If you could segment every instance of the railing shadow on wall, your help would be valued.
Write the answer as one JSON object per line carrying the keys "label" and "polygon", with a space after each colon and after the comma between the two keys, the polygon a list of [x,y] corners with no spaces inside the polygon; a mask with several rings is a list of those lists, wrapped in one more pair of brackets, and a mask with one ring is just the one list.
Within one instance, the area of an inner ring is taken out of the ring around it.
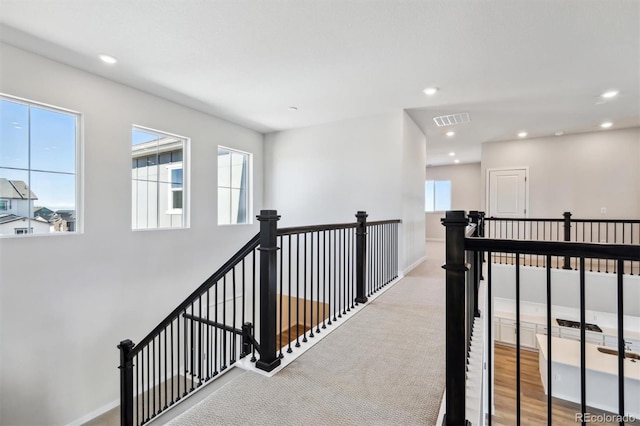
{"label": "railing shadow on wall", "polygon": [[236,364],[238,360],[250,356],[257,369],[272,371],[279,366],[286,353],[290,353],[345,316],[352,310],[398,277],[398,260],[399,220],[367,222],[367,212],[357,212],[355,223],[278,228],[277,223],[280,218],[275,210],[263,210],[257,218],[260,223],[260,231],[136,345],[130,340],[120,341],[121,425],[142,425],[154,419]]}
{"label": "railing shadow on wall", "polygon": [[[513,265],[515,277],[516,361],[515,418],[518,425],[521,421],[521,361],[520,357],[521,283],[520,275],[524,259],[528,259],[529,266],[537,266],[546,268],[546,330],[552,330],[552,268],[576,269],[579,279],[579,312],[580,380],[579,411],[575,416],[585,424],[588,418],[586,371],[586,328],[585,273],[589,264],[613,265],[600,269],[604,273],[612,272],[616,277],[617,325],[616,353],[617,359],[617,413],[622,421],[629,416],[625,406],[625,365],[630,366],[625,346],[624,327],[624,298],[623,275],[637,274],[637,266],[640,261],[640,220],[574,220],[566,212],[563,219],[530,219],[526,220],[487,218],[480,212],[448,211],[441,222],[446,228],[446,262],[444,266],[446,278],[446,395],[444,425],[450,426],[471,424],[467,418],[467,394],[468,359],[474,336],[473,319],[483,314],[478,308],[480,281],[484,280],[483,265],[486,254],[485,311],[484,319],[487,338],[482,344],[489,344],[489,350],[483,351],[487,358],[479,365],[486,365],[486,382],[480,396],[484,401],[485,411],[477,421],[491,425],[493,402],[492,317],[486,314],[492,312],[492,264],[503,263]],[[553,417],[552,408],[552,332],[546,334],[546,357],[547,424],[551,425]],[[607,235],[606,229],[610,230],[604,243],[597,233],[577,231],[576,227],[584,229],[600,229],[600,236]],[[590,241],[589,234],[598,238],[597,242]],[[538,240],[549,237],[551,241]]]}

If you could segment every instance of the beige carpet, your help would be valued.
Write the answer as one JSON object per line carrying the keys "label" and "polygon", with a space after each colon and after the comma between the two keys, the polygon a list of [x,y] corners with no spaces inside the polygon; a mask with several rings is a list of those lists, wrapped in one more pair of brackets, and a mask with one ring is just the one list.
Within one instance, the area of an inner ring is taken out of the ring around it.
{"label": "beige carpet", "polygon": [[246,372],[168,424],[175,426],[248,425],[435,425],[444,385],[444,272],[441,268],[444,244],[428,244],[429,259],[374,301],[272,378],[267,378],[252,372]]}

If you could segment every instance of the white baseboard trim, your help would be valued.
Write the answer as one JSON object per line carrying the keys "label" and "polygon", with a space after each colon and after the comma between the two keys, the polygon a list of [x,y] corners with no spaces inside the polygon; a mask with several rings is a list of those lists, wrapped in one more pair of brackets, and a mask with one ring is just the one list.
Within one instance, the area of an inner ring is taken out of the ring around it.
{"label": "white baseboard trim", "polygon": [[418,266],[424,262],[427,258],[427,256],[425,255],[412,264],[410,265],[402,271],[400,271],[399,278],[402,278]]}
{"label": "white baseboard trim", "polygon": [[119,406],[121,400],[117,399],[117,400],[111,402],[75,420],[66,426],[79,426],[92,420]]}
{"label": "white baseboard trim", "polygon": [[443,238],[425,238],[425,242],[445,242],[445,239]]}

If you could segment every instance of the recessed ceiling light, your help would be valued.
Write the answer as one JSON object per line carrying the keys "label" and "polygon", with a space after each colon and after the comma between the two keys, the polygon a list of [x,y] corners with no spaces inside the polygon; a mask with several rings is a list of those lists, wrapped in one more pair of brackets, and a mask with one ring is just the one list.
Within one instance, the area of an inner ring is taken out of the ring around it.
{"label": "recessed ceiling light", "polygon": [[451,137],[452,137],[456,134],[455,133],[454,131],[450,131],[446,133],[446,136]]}
{"label": "recessed ceiling light", "polygon": [[606,99],[612,98],[618,95],[620,91],[616,90],[610,90],[605,92],[600,96],[603,98],[608,98]]}
{"label": "recessed ceiling light", "polygon": [[603,122],[600,126],[603,128],[608,128],[612,127],[613,123],[611,122]]}
{"label": "recessed ceiling light", "polygon": [[292,106],[288,108],[290,111],[297,111],[298,109],[297,107],[293,106]]}
{"label": "recessed ceiling light", "polygon": [[433,95],[438,92],[439,89],[436,87],[430,87],[423,90],[423,91],[425,94],[430,96]]}
{"label": "recessed ceiling light", "polygon": [[554,133],[556,134],[555,135],[557,136],[561,136],[565,133],[563,131],[559,131]]}
{"label": "recessed ceiling light", "polygon": [[455,163],[457,164],[461,161],[459,159],[455,159],[454,162]]}
{"label": "recessed ceiling light", "polygon": [[528,135],[527,132],[521,131],[523,132],[519,132],[518,135],[518,137],[523,138],[527,136]]}
{"label": "recessed ceiling light", "polygon": [[451,152],[450,151],[449,156],[455,156],[455,152]]}
{"label": "recessed ceiling light", "polygon": [[104,54],[100,54],[99,57],[104,63],[112,65],[116,63],[117,63],[117,59],[114,57],[110,55]]}

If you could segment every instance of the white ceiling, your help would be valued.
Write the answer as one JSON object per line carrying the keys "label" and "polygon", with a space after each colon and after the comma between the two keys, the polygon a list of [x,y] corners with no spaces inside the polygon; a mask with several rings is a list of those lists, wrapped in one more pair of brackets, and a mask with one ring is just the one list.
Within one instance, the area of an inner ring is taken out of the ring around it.
{"label": "white ceiling", "polygon": [[[0,40],[263,132],[310,126],[333,121],[406,109],[427,135],[428,164],[451,164],[450,150],[463,162],[479,161],[481,142],[516,139],[515,133],[525,129],[531,137],[601,130],[598,125],[606,119],[614,122],[613,128],[640,126],[640,0],[629,0],[265,0],[0,0]],[[456,136],[448,139],[431,118],[455,112],[470,112],[471,124],[455,126]],[[102,64],[97,58],[98,53],[109,53],[120,60],[114,67]],[[599,94],[612,87],[621,91],[616,99],[602,103]],[[431,85],[441,90],[430,98],[421,91]]]}

